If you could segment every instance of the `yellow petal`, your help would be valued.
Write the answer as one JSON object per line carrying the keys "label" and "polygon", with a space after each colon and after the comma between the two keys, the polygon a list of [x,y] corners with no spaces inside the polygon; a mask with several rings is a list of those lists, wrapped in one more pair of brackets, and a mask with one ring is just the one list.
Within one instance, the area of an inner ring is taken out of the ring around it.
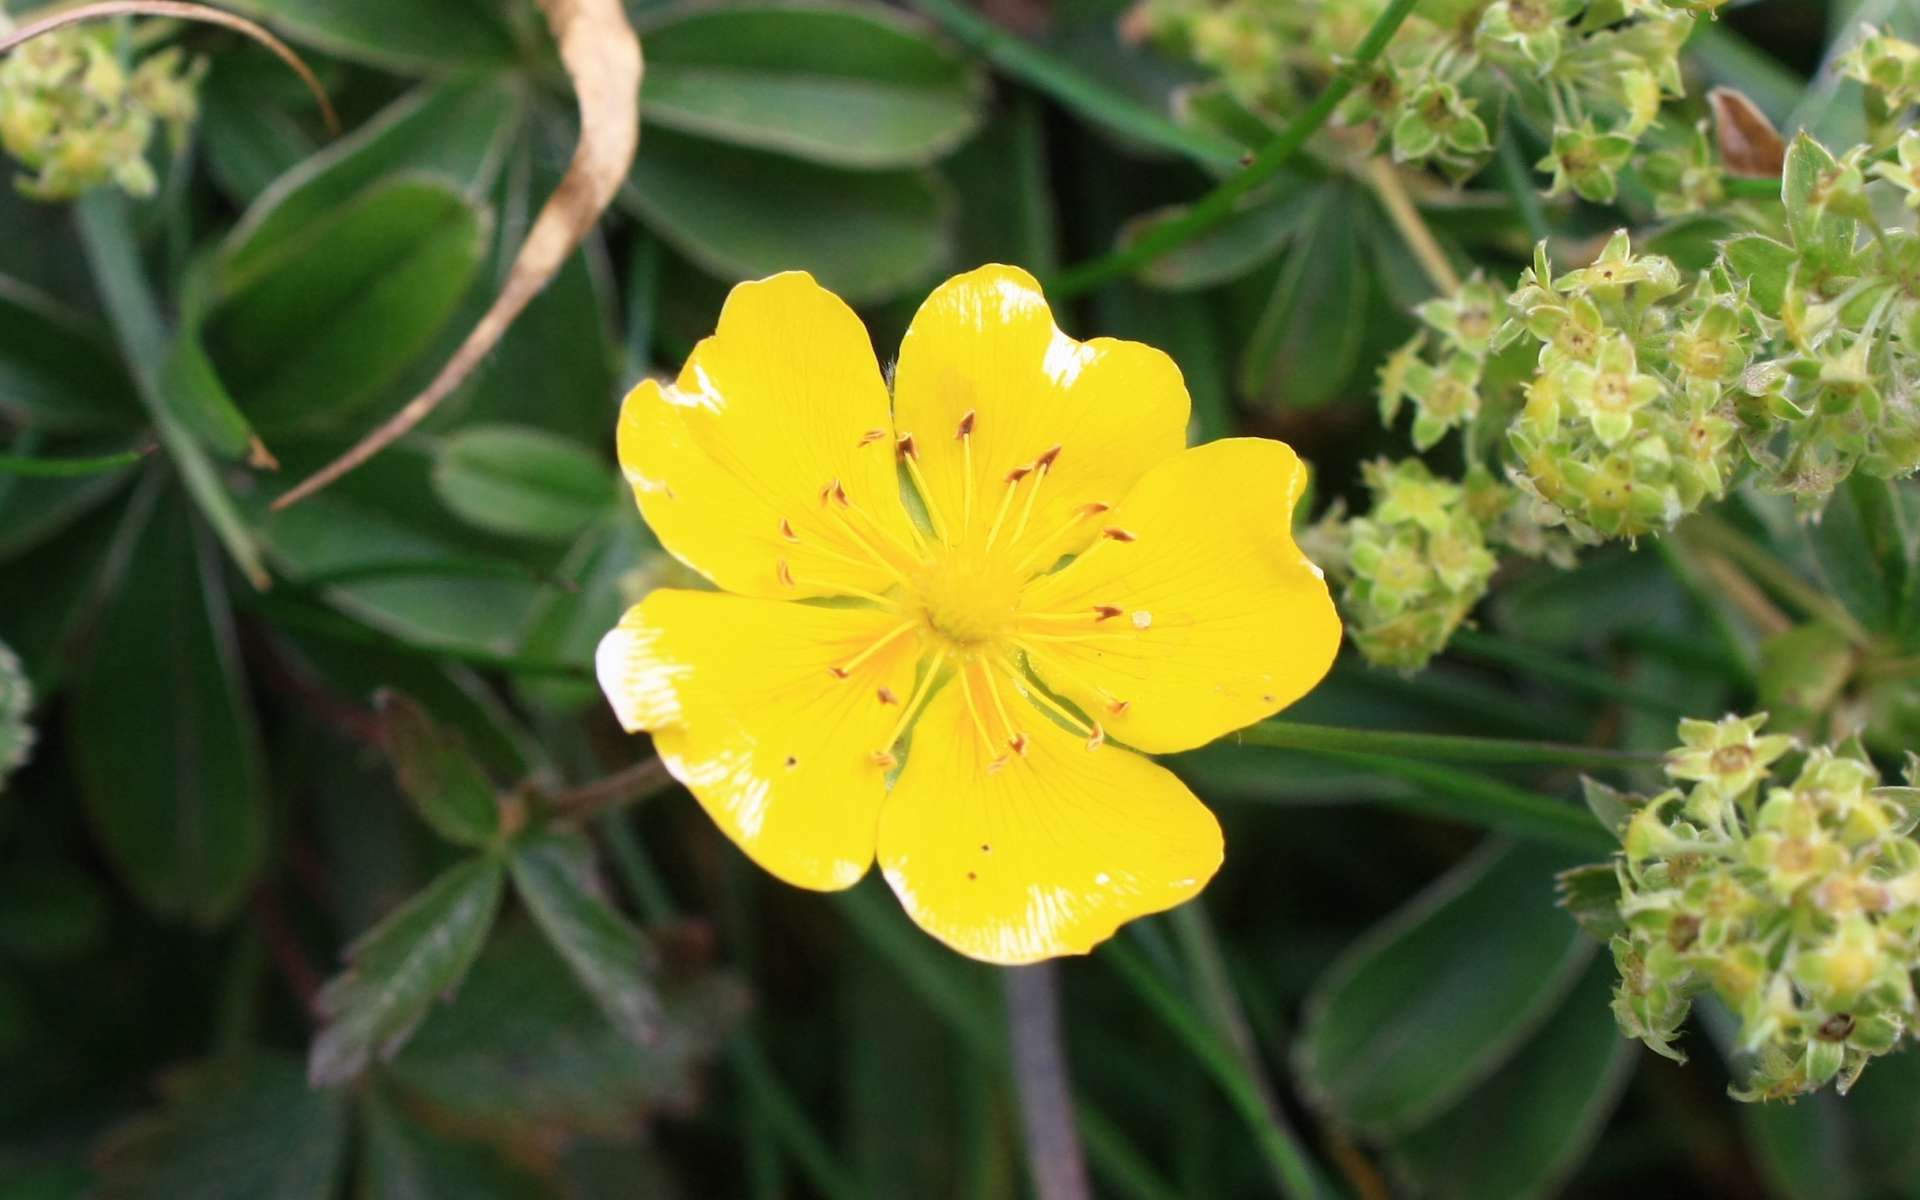
{"label": "yellow petal", "polygon": [[1312,689],[1330,668],[1342,630],[1321,573],[1295,545],[1290,528],[1292,510],[1305,484],[1305,471],[1289,446],[1266,438],[1220,440],[1185,452],[1149,471],[1120,505],[1102,518],[1108,534],[1062,570],[1031,585],[1022,600],[1022,641],[1040,679],[1104,725],[1110,736],[1153,754],[1188,749],[1279,711]]}
{"label": "yellow petal", "polygon": [[884,591],[893,581],[913,536],[900,497],[888,396],[865,329],[849,307],[803,272],[792,272],[735,286],[722,309],[716,333],[696,346],[674,386],[644,381],[624,400],[618,430],[619,460],[648,523],[666,549],[728,591],[777,598]]}
{"label": "yellow petal", "polygon": [[[902,343],[895,379],[896,427],[903,437],[911,433],[934,522],[958,545],[981,547],[992,533],[997,548],[1019,538],[1014,557],[1046,558],[1042,565],[1083,545],[1093,522],[1079,513],[1084,506],[1117,502],[1146,469],[1183,448],[1190,403],[1179,369],[1164,353],[1139,343],[1104,338],[1080,343],[1058,330],[1037,281],[1018,268],[992,265],[949,279],[919,309]],[[1009,473],[1035,468],[1010,489]],[[1041,479],[1038,466],[1058,447]]]}
{"label": "yellow petal", "polygon": [[982,741],[957,677],[936,694],[916,727],[906,764],[881,814],[878,851],[882,870],[907,911],[924,929],[964,955],[1009,965],[1089,951],[1127,920],[1175,906],[1198,893],[1217,870],[1224,854],[1220,829],[1212,814],[1170,772],[1137,754],[1108,744],[1089,751],[1085,741],[1019,702],[1015,721],[1026,721],[1026,749],[993,768],[1006,749]]}
{"label": "yellow petal", "polygon": [[656,751],[673,775],[689,788],[723,831],[763,868],[789,883],[823,891],[856,883],[872,861],[886,771],[871,755],[883,747],[914,681],[918,634],[908,631],[880,644],[904,624],[898,616],[875,610],[804,605],[713,593],[661,589],[627,612],[598,648],[597,665],[601,685],[625,729],[653,731]]}

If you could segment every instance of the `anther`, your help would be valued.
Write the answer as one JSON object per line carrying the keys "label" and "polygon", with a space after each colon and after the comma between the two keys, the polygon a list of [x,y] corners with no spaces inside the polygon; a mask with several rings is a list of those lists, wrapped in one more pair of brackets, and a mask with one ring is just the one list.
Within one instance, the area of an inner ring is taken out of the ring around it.
{"label": "anther", "polygon": [[1129,543],[1136,541],[1136,535],[1125,529],[1117,527],[1108,527],[1103,530],[1103,536],[1114,541]]}
{"label": "anther", "polygon": [[917,460],[917,451],[913,435],[909,433],[901,436],[898,440],[896,448],[898,454],[905,459]]}
{"label": "anther", "polygon": [[1026,735],[1022,732],[1016,731],[1008,743],[1010,749],[1021,756],[1025,755],[1028,743]]}
{"label": "anther", "polygon": [[846,490],[840,481],[836,479],[831,486],[832,498],[843,507],[848,507],[850,503]]}
{"label": "anther", "polygon": [[894,705],[898,703],[896,695],[890,688],[882,686],[877,689],[877,697],[880,703],[884,705]]}
{"label": "anther", "polygon": [[838,679],[845,679],[849,677],[850,672],[843,668],[837,665],[828,667],[829,673]]}
{"label": "anther", "polygon": [[1104,743],[1106,735],[1103,726],[1097,721],[1092,723],[1092,732],[1086,742],[1086,747],[1090,752],[1099,749]]}
{"label": "anther", "polygon": [[1130,707],[1130,702],[1125,700],[1114,700],[1108,706],[1109,712],[1116,716],[1122,715],[1126,713]]}
{"label": "anther", "polygon": [[1008,485],[1016,485],[1035,469],[1032,464],[1024,466],[1018,466],[1008,472],[1005,478]]}
{"label": "anther", "polygon": [[776,565],[776,574],[781,583],[788,587],[795,587],[796,585],[794,577],[786,560],[781,558]]}
{"label": "anther", "polygon": [[1036,466],[1043,470],[1049,469],[1060,453],[1062,448],[1060,444],[1056,444],[1042,454],[1036,461]]}
{"label": "anther", "polygon": [[1111,505],[1104,502],[1094,501],[1080,507],[1079,516],[1086,517],[1103,514],[1111,509]]}
{"label": "anther", "polygon": [[872,762],[884,770],[892,770],[899,762],[892,753],[887,751],[872,751],[870,757]]}
{"label": "anther", "polygon": [[881,429],[872,429],[862,435],[858,443],[858,447],[865,447],[885,437],[886,433]]}
{"label": "anther", "polygon": [[789,542],[798,542],[798,538],[789,521],[783,517],[779,523],[780,532],[782,537]]}
{"label": "anther", "polygon": [[1096,621],[1104,621],[1121,615],[1123,610],[1120,606],[1101,604],[1094,606],[1093,610],[1096,615]]}
{"label": "anther", "polygon": [[970,409],[964,414],[959,423],[955,437],[960,440],[969,436],[975,424],[976,412]]}

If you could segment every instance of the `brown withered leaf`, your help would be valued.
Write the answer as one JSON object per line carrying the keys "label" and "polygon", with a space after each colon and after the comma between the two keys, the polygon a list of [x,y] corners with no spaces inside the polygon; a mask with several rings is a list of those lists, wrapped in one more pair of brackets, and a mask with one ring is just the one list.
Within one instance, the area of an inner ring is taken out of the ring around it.
{"label": "brown withered leaf", "polygon": [[1781,136],[1764,113],[1744,94],[1732,88],[1716,87],[1707,96],[1714,115],[1716,135],[1723,161],[1730,175],[1755,178],[1778,178],[1783,168],[1786,146]]}
{"label": "brown withered leaf", "polygon": [[177,0],[104,0],[63,11],[29,22],[0,37],[0,55],[25,42],[65,26],[91,20],[124,15],[163,17],[212,24],[238,32],[258,42],[294,71],[313,96],[330,132],[336,134],[340,131],[339,120],[322,85],[304,61],[289,47],[268,30],[254,22],[208,5]]}
{"label": "brown withered leaf", "polygon": [[496,299],[436,377],[404,407],[339,458],[277,499],[272,508],[280,510],[331,484],[410,431],[465,379],[499,340],[528,303],[543,289],[606,210],[631,167],[639,137],[639,98],[643,61],[639,42],[619,0],[538,0],[575,89],[581,116],[581,136],[566,174],[535,220]]}

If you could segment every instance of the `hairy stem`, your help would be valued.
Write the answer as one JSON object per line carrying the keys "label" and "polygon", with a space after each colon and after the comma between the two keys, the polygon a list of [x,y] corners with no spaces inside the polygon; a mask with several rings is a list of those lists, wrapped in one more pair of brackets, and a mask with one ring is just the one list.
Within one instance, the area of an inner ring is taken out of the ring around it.
{"label": "hairy stem", "polygon": [[1075,1129],[1070,1081],[1062,1039],[1055,966],[1050,962],[1031,966],[1007,968],[1000,971],[1012,1053],[1012,1066],[1026,1144],[1029,1172],[1037,1200],[1087,1200],[1091,1197],[1083,1154]]}

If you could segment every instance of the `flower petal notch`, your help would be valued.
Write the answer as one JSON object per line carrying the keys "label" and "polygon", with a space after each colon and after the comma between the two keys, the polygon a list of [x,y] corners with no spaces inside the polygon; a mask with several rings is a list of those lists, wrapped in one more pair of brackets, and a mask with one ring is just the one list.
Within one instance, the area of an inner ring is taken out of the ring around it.
{"label": "flower petal notch", "polygon": [[1125,922],[1194,897],[1222,865],[1224,840],[1214,816],[1175,776],[1143,755],[1192,748],[1284,708],[1318,684],[1342,636],[1322,575],[1293,542],[1290,519],[1306,470],[1284,443],[1244,438],[1184,449],[1189,400],[1177,366],[1159,350],[1110,338],[1079,342],[1059,331],[1036,281],[1015,267],[987,266],[947,281],[922,306],[903,341],[891,397],[858,316],[803,273],[739,285],[673,385],[644,381],[624,402],[618,433],[621,463],[642,512],[666,548],[721,588],[720,593],[660,590],[632,609],[599,648],[599,680],[624,728],[651,733],[663,762],[747,855],[783,881],[823,891],[851,886],[875,860],[914,921],[963,955],[1008,965],[1088,952]]}

